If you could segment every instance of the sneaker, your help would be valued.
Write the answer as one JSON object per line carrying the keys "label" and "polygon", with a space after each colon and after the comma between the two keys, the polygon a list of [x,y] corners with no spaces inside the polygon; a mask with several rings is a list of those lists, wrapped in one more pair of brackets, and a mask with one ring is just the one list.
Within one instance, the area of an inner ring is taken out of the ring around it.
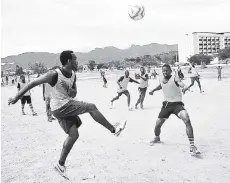
{"label": "sneaker", "polygon": [[157,143],[160,143],[160,137],[155,137],[154,140],[150,141],[150,144],[151,146]]}
{"label": "sneaker", "polygon": [[52,117],[48,117],[48,122],[52,122]]}
{"label": "sneaker", "polygon": [[117,123],[114,125],[115,129],[115,133],[114,134],[115,136],[119,136],[123,130],[124,130],[126,126],[127,120],[125,120],[125,122],[123,124]]}
{"label": "sneaker", "polygon": [[131,107],[129,107],[128,110],[131,111],[134,109]]}
{"label": "sneaker", "polygon": [[190,148],[190,154],[195,155],[201,154],[200,153],[195,145],[191,145]]}
{"label": "sneaker", "polygon": [[31,115],[36,116],[37,116],[37,113],[35,112]]}
{"label": "sneaker", "polygon": [[59,163],[55,163],[57,164],[54,164],[55,171],[56,169],[63,178],[64,176],[64,178],[69,180],[69,179],[66,174],[66,167],[65,166],[61,166]]}

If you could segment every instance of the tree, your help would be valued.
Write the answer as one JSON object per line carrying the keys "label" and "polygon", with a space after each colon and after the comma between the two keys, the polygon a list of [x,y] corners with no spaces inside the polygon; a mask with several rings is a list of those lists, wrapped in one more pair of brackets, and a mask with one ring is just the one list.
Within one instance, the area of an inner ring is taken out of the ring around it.
{"label": "tree", "polygon": [[224,60],[228,58],[230,58],[230,47],[227,47],[227,48],[220,50],[220,53],[219,51],[218,56],[219,60]]}
{"label": "tree", "polygon": [[15,73],[16,75],[20,75],[24,74],[23,69],[24,68],[17,66],[19,65],[16,65],[16,69]]}
{"label": "tree", "polygon": [[188,61],[191,63],[194,63],[198,65],[200,65],[205,64],[205,65],[210,63],[213,59],[213,57],[209,55],[197,54],[194,55],[189,58],[188,57]]}
{"label": "tree", "polygon": [[105,64],[101,63],[100,63],[97,65],[97,69],[100,70],[102,67],[103,69]]}
{"label": "tree", "polygon": [[34,63],[29,63],[29,68],[34,71],[35,74],[42,74],[46,72],[47,72],[48,69],[47,68],[43,62],[36,62]]}
{"label": "tree", "polygon": [[88,67],[91,71],[94,70],[95,66],[96,66],[96,62],[93,60],[89,60]]}

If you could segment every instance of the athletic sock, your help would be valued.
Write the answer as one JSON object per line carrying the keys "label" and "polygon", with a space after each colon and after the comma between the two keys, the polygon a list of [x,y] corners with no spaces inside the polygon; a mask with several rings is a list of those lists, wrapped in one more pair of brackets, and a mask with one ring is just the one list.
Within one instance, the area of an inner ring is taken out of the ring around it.
{"label": "athletic sock", "polygon": [[36,113],[35,112],[31,103],[30,102],[29,106],[32,112],[32,113]]}
{"label": "athletic sock", "polygon": [[190,146],[194,146],[194,137],[189,137],[188,140],[189,138]]}

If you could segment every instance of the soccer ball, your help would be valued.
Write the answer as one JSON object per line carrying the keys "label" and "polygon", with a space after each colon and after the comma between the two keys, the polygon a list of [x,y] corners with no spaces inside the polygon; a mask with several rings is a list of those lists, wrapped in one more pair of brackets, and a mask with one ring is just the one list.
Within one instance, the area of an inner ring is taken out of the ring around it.
{"label": "soccer ball", "polygon": [[145,15],[145,10],[144,6],[140,5],[130,5],[128,11],[129,17],[134,20],[137,21],[137,20],[141,20]]}

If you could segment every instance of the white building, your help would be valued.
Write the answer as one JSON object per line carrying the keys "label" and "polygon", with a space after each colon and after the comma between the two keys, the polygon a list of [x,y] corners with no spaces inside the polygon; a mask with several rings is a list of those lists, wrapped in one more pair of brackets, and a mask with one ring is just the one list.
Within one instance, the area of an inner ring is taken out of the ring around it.
{"label": "white building", "polygon": [[194,54],[199,54],[201,53],[206,55],[210,54],[214,54],[218,52],[221,49],[223,49],[227,47],[230,47],[230,32],[224,32],[220,33],[212,32],[193,32],[193,38]]}

